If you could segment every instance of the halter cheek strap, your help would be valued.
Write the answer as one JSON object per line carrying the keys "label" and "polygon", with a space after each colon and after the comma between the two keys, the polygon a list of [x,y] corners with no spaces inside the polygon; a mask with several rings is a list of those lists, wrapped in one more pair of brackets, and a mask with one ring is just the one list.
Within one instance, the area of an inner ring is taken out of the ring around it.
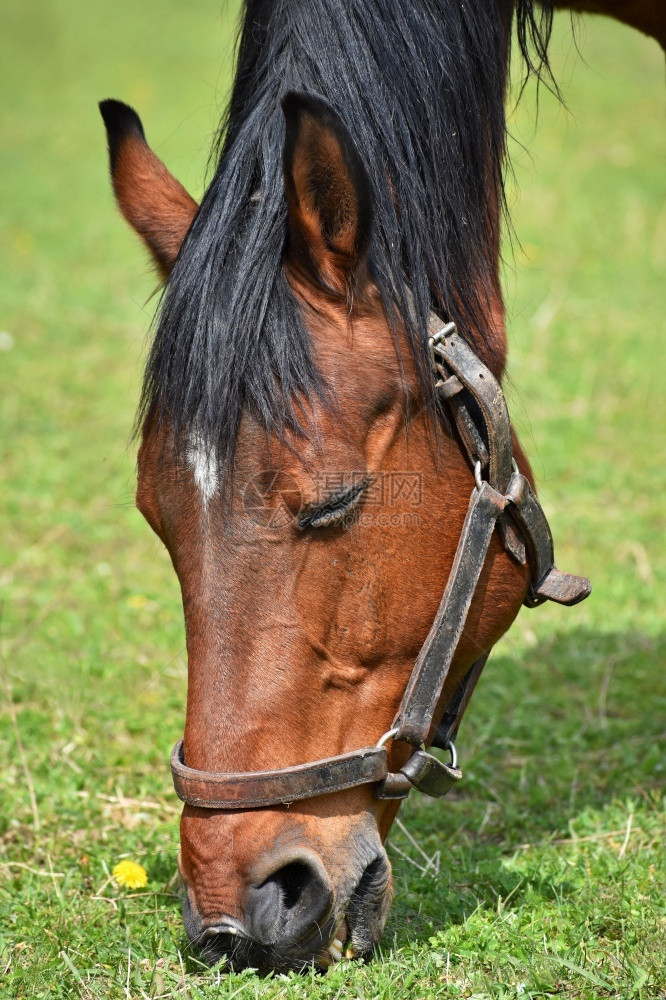
{"label": "halter cheek strap", "polygon": [[[391,730],[373,747],[276,770],[232,773],[202,771],[185,765],[182,740],[172,750],[171,765],[175,789],[182,801],[201,808],[231,810],[273,807],[373,783],[377,799],[403,799],[413,787],[435,798],[445,794],[462,777],[452,741],[490,652],[486,652],[474,662],[454,693],[431,739],[432,745],[451,750],[451,763],[444,763],[424,749],[435,724],[435,715],[483,568],[490,542],[496,527],[508,553],[517,562],[530,565],[530,583],[524,604],[532,608],[548,600],[572,606],[590,595],[588,579],[563,573],[555,567],[552,535],[545,515],[527,479],[520,473],[512,457],[511,430],[506,403],[500,384],[458,333],[453,323],[444,324],[432,315],[429,346],[437,390],[445,402],[474,473],[475,482],[450,574],[435,620],[416,661]],[[385,744],[391,739],[411,744],[415,749],[399,772],[389,772]]]}

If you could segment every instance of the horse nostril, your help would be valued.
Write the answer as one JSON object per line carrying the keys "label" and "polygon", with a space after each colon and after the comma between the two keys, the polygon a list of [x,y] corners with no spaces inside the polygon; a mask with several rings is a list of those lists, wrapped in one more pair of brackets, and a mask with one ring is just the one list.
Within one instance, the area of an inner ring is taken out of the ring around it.
{"label": "horse nostril", "polygon": [[278,886],[282,896],[282,901],[286,910],[291,910],[297,906],[302,896],[307,889],[313,875],[312,869],[307,865],[301,862],[293,862],[286,865],[271,877],[267,882],[272,882]]}
{"label": "horse nostril", "polygon": [[310,861],[294,860],[284,865],[272,874],[260,885],[249,889],[247,914],[254,937],[263,944],[295,942],[314,931],[330,909],[333,897],[331,888],[326,878]]}

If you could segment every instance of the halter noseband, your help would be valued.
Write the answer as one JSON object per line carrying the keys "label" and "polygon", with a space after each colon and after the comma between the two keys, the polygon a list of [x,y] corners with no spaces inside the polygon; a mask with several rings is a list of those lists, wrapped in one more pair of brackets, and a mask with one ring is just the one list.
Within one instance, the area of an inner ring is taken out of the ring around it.
{"label": "halter noseband", "polygon": [[[413,787],[433,797],[443,796],[462,776],[452,741],[490,651],[477,659],[459,684],[431,738],[431,744],[451,752],[451,763],[444,763],[424,749],[432,730],[434,718],[496,526],[506,550],[516,562],[530,566],[530,584],[524,604],[532,608],[548,600],[572,606],[590,595],[590,582],[585,578],[566,574],[555,568],[552,535],[545,514],[526,477],[520,473],[512,456],[511,431],[506,403],[500,384],[458,333],[454,323],[443,324],[431,315],[429,347],[437,390],[451,414],[463,448],[474,469],[475,482],[450,574],[435,620],[417,658],[391,730],[374,746],[296,766],[266,771],[227,773],[203,771],[186,766],[182,739],[173,748],[170,765],[178,798],[195,807],[223,810],[266,808],[371,784],[378,799],[403,799]],[[390,739],[410,744],[416,749],[398,772],[389,772],[386,745]]]}

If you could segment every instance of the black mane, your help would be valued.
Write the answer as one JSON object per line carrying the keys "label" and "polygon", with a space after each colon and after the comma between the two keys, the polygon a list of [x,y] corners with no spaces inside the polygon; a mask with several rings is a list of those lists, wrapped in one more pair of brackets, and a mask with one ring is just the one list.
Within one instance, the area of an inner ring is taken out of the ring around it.
{"label": "black mane", "polygon": [[474,327],[482,329],[499,237],[487,207],[494,196],[503,206],[502,170],[506,132],[504,109],[511,17],[515,15],[519,44],[529,70],[547,67],[546,48],[553,16],[548,2],[507,0],[246,0],[239,44],[237,71],[228,110],[220,130],[218,166],[165,289],[144,381],[141,414],[155,413],[170,420],[180,441],[193,432],[225,465],[231,462],[242,410],[247,406],[269,431],[298,425],[296,399],[322,392],[323,385],[281,263],[287,227],[282,175],[284,123],[280,102],[286,90],[301,90],[321,96],[333,106],[346,125],[365,164],[373,186],[374,222],[370,251],[371,270],[390,320],[403,322],[412,332],[413,350],[427,396],[432,390],[426,359],[427,316],[433,305],[472,339]]}

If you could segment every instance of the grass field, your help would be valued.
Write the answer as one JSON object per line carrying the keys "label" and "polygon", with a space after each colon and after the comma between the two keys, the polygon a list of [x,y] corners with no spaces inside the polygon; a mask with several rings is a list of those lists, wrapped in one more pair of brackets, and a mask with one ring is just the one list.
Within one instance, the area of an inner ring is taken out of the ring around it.
{"label": "grass field", "polygon": [[[392,917],[373,965],[341,964],[324,977],[225,975],[201,967],[186,949],[175,882],[178,810],[166,763],[168,749],[183,729],[186,668],[179,592],[168,559],[132,506],[134,455],[128,446],[155,286],[142,252],[113,210],[97,99],[114,95],[138,106],[155,149],[196,195],[201,194],[210,139],[229,80],[232,15],[216,0],[188,5],[171,0],[25,3],[4,0],[0,56],[0,170],[2,175],[0,269],[0,997],[109,998],[173,996],[245,998],[604,998],[651,1000],[666,996],[664,749],[666,678],[664,503],[666,204],[663,55],[652,42],[601,19],[580,24],[578,56],[566,16],[557,22],[552,55],[569,111],[542,91],[539,127],[535,129],[533,88],[511,117],[515,173],[511,194],[520,246],[508,252],[505,283],[511,330],[509,401],[537,473],[558,543],[559,565],[593,577],[594,595],[581,608],[524,611],[487,670],[459,740],[467,780],[446,801],[410,801],[389,846],[397,885]],[[109,871],[122,858],[138,859],[149,872],[148,888],[130,893],[113,885]]]}

